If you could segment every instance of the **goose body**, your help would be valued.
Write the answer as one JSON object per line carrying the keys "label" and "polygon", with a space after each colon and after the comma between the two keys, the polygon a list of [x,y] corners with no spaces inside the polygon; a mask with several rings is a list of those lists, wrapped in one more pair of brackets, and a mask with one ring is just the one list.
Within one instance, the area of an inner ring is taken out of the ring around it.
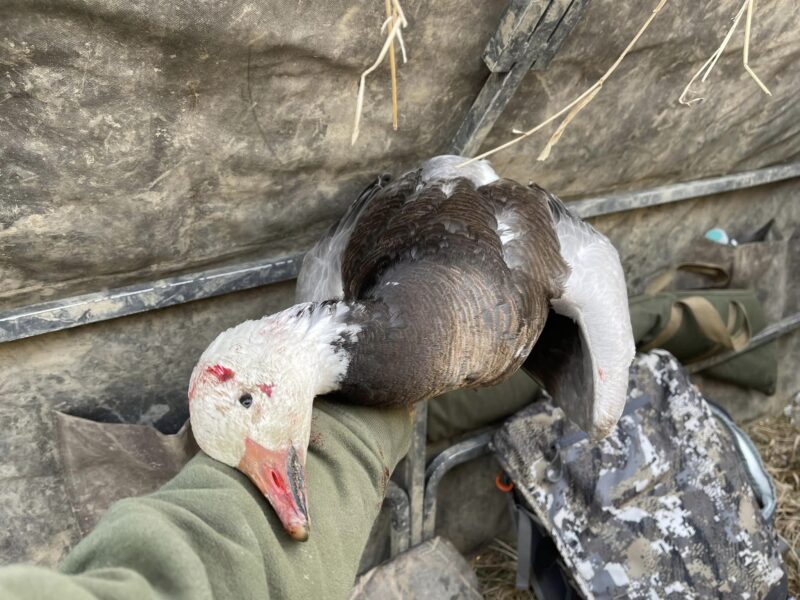
{"label": "goose body", "polygon": [[[452,164],[459,157],[442,157],[390,183],[380,180],[368,189],[333,230],[308,253],[298,280],[297,301],[339,301],[350,307],[345,320],[360,329],[356,337],[341,341],[350,363],[337,391],[346,401],[374,405],[410,404],[458,388],[495,384],[517,371],[527,357],[548,314],[550,300],[560,296],[569,271],[561,257],[546,194],[509,181],[499,180],[487,164],[463,174]],[[339,269],[330,269],[326,261],[341,261]]]}
{"label": "goose body", "polygon": [[540,188],[500,179],[486,161],[460,167],[461,157],[441,156],[393,181],[383,176],[367,188],[305,258],[297,284],[297,304],[281,313],[241,324],[221,334],[202,355],[192,375],[189,394],[193,430],[201,448],[213,457],[243,470],[266,495],[292,537],[303,540],[308,534],[304,471],[313,397],[328,394],[350,402],[376,406],[409,405],[454,389],[490,385],[507,378],[523,365],[543,379],[568,416],[597,438],[610,431],[622,411],[633,348],[624,279],[616,252],[608,240],[571,214],[557,199]]}

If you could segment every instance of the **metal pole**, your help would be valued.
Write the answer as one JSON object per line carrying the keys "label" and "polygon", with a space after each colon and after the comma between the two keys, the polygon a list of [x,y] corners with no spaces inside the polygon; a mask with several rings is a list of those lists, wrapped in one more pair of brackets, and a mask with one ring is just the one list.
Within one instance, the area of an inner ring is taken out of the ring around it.
{"label": "metal pole", "polygon": [[470,460],[489,453],[490,449],[489,444],[495,431],[490,431],[471,438],[448,448],[435,457],[427,471],[427,481],[424,500],[424,510],[423,541],[434,537],[435,529],[438,488],[440,483],[445,474],[453,468]]}
{"label": "metal pole", "polygon": [[407,550],[410,544],[410,515],[409,498],[405,491],[393,481],[388,482],[384,503],[391,508],[390,549],[390,559]]}
{"label": "metal pole", "polygon": [[411,523],[411,547],[423,542],[423,505],[425,494],[425,480],[426,456],[428,401],[416,403],[414,410],[414,417],[411,446],[406,457],[404,479],[405,488],[409,498]]}
{"label": "metal pole", "polygon": [[778,182],[800,176],[800,162],[768,167],[762,169],[656,187],[648,190],[597,197],[585,200],[569,202],[568,207],[582,218],[586,218],[644,208],[690,199]]}

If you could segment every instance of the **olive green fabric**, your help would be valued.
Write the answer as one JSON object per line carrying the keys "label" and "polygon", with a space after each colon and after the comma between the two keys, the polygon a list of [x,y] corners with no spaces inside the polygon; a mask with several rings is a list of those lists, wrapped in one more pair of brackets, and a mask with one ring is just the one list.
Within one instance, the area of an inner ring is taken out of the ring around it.
{"label": "olive green fabric", "polygon": [[428,413],[428,442],[435,443],[492,424],[520,410],[535,400],[542,388],[521,369],[508,380],[498,385],[476,389],[463,389],[445,394],[429,404]]}
{"label": "olive green fabric", "polygon": [[307,543],[291,542],[265,500],[242,474],[199,453],[173,480],[151,495],[123,500],[113,505],[94,531],[67,556],[57,572],[42,567],[16,566],[0,569],[0,597],[5,600],[44,599],[75,600],[107,599],[146,600],[163,597],[175,600],[297,598],[347,598],[352,587],[361,553],[382,503],[390,472],[407,452],[410,441],[411,422],[408,411],[345,407],[318,401],[314,413],[313,435],[308,458],[308,491],[312,533]]}
{"label": "olive green fabric", "polygon": [[[669,323],[673,309],[682,311],[681,325],[669,339],[657,346],[669,351],[685,364],[689,364],[712,353],[716,344],[704,335],[695,317],[684,304],[687,299],[699,296],[709,302],[716,310],[722,322],[727,323],[730,317],[735,331],[748,330],[752,336],[767,326],[763,308],[754,291],[747,289],[718,289],[669,292],[630,298],[630,311],[635,341],[639,349],[656,339]],[[744,387],[754,388],[768,394],[774,393],[777,379],[777,343],[771,342],[730,359],[702,372],[707,375]],[[739,311],[734,320],[729,311],[733,310]]]}

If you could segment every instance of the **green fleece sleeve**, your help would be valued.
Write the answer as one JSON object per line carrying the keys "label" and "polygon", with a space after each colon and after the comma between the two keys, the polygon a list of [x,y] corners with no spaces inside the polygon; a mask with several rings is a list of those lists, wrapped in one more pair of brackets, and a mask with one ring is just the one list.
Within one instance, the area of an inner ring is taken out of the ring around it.
{"label": "green fleece sleeve", "polygon": [[347,598],[352,587],[362,550],[381,506],[389,474],[407,451],[410,440],[411,422],[407,409],[382,410],[317,402],[307,463],[311,536],[304,544],[290,540],[267,502],[241,473],[199,454],[170,482],[152,495],[120,501],[111,507],[93,532],[65,558],[58,572],[35,566],[16,566],[0,569],[0,598],[7,600],[39,599],[80,600],[110,599],[141,600],[263,599]]}

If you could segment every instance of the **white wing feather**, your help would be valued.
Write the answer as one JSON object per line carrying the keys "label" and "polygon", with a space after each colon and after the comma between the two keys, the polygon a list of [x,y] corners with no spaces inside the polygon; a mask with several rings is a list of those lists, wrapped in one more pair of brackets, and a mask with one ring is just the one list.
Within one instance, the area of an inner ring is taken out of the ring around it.
{"label": "white wing feather", "polygon": [[377,192],[385,185],[389,178],[384,174],[366,188],[350,206],[344,215],[314,246],[305,256],[298,277],[295,295],[296,303],[341,299],[344,292],[341,272],[342,268],[342,258],[353,231],[364,209]]}
{"label": "white wing feather", "polygon": [[346,228],[337,228],[324,237],[305,255],[297,281],[295,299],[296,303],[339,299],[343,298],[343,289],[341,273],[342,255],[346,246],[355,223]]}
{"label": "white wing feather", "polygon": [[575,321],[579,327],[588,352],[586,359],[591,360],[591,370],[594,386],[592,405],[584,412],[589,422],[577,422],[595,437],[603,437],[614,427],[624,408],[628,383],[628,371],[635,352],[625,279],[618,253],[608,239],[568,211],[560,201],[551,196],[551,207],[556,223],[556,229],[561,247],[561,253],[571,270],[562,297],[552,302],[554,311]]}

